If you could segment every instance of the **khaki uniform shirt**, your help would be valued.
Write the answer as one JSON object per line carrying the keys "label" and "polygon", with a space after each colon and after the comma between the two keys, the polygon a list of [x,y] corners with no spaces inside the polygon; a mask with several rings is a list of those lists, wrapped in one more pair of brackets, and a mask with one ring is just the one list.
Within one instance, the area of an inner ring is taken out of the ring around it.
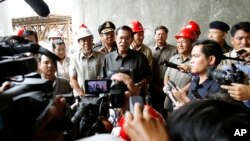
{"label": "khaki uniform shirt", "polygon": [[166,46],[160,47],[156,45],[151,46],[150,48],[152,52],[153,58],[153,82],[159,85],[163,86],[163,81],[164,77],[167,67],[163,65],[159,65],[160,62],[164,60],[168,60],[167,61],[173,56],[178,53],[176,47],[168,44],[164,45]]}
{"label": "khaki uniform shirt", "polygon": [[[165,74],[165,77],[169,77],[169,80],[173,81],[177,86],[181,88],[183,87],[190,82],[191,82],[192,77],[193,76],[186,73],[184,73],[176,69],[168,67]],[[178,65],[179,64],[185,64],[190,65],[190,62],[191,56],[185,60],[183,60],[180,54],[179,54],[172,56],[169,61],[170,62],[171,62]]]}
{"label": "khaki uniform shirt", "polygon": [[97,79],[98,76],[100,76],[101,69],[105,54],[101,52],[97,51],[93,51],[91,56],[87,58],[83,53],[82,50],[80,50],[73,55],[70,61],[70,67],[69,71],[70,77],[73,76],[77,76],[77,79],[78,83],[83,90],[85,90],[84,85],[85,80],[93,80]]}

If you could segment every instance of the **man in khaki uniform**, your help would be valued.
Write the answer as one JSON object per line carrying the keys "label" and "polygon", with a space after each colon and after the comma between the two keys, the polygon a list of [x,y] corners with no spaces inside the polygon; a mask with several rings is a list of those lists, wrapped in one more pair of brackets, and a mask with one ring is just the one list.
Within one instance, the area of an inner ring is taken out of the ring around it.
{"label": "man in khaki uniform", "polygon": [[96,43],[93,47],[94,50],[100,51],[105,53],[106,54],[115,50],[116,50],[117,46],[115,40],[115,34],[114,32],[116,28],[114,24],[112,22],[108,21],[105,22],[101,25],[99,26],[98,30],[100,37],[100,42]]}

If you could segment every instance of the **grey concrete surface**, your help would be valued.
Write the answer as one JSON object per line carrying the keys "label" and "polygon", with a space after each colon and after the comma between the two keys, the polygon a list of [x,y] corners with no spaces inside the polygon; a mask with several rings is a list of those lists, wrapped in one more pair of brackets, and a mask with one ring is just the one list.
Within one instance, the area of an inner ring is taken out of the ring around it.
{"label": "grey concrete surface", "polygon": [[[71,13],[72,18],[78,18],[73,21],[73,25],[78,27],[81,21],[86,24],[94,34],[96,43],[99,39],[99,37],[97,29],[100,24],[107,20],[113,21],[118,26],[128,24],[132,20],[140,20],[146,30],[145,31],[145,44],[151,44],[154,40],[154,30],[156,26],[163,25],[169,28],[169,35],[168,42],[175,45],[176,43],[174,37],[186,23],[190,20],[195,20],[200,24],[202,33],[200,38],[206,38],[207,36],[209,22],[216,20],[220,20],[226,22],[231,26],[236,23],[242,21],[250,21],[250,0],[59,0],[45,0],[49,6],[52,14],[58,14],[54,12],[65,10],[65,14]],[[22,11],[28,8],[28,6],[21,6],[16,10],[12,9],[13,5],[6,6],[6,3],[13,0],[7,0],[6,2],[0,3],[0,29],[7,34],[11,29],[11,17],[8,15],[14,15],[11,13],[18,11]],[[16,1],[25,4],[24,0]],[[74,4],[66,5],[70,2]],[[72,27],[73,30],[78,28]],[[231,39],[228,36],[227,40]],[[66,6],[62,7],[64,3]]]}
{"label": "grey concrete surface", "polygon": [[243,21],[250,21],[250,0],[84,0],[84,7],[85,21],[91,30],[95,35],[95,41],[100,39],[98,37],[97,27],[103,22],[107,20],[113,21],[117,26],[128,24],[132,20],[137,20],[141,21],[143,25],[146,29],[145,34],[145,43],[149,44],[153,42],[154,31],[155,27],[159,25],[163,25],[169,28],[169,37],[168,42],[175,45],[176,43],[174,35],[178,33],[182,26],[190,20],[195,20],[200,24],[202,33],[200,38],[206,38],[208,31],[208,26],[209,22],[216,20],[220,20],[226,22],[231,26],[238,22]]}

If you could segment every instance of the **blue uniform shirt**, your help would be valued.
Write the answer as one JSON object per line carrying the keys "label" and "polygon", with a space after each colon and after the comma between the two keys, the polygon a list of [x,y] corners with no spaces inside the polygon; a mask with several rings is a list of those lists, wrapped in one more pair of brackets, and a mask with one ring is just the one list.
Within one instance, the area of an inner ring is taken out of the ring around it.
{"label": "blue uniform shirt", "polygon": [[[209,79],[205,80],[202,84],[199,84],[199,76],[195,76],[191,82],[191,84],[189,89],[188,96],[190,99],[191,100],[200,99],[207,98],[205,97],[209,94],[207,93],[215,93],[219,91],[220,90],[221,90],[220,84],[215,81],[211,79]],[[193,93],[197,92],[196,93],[196,94]],[[200,97],[202,98],[197,98]],[[196,96],[197,95],[199,96]]]}

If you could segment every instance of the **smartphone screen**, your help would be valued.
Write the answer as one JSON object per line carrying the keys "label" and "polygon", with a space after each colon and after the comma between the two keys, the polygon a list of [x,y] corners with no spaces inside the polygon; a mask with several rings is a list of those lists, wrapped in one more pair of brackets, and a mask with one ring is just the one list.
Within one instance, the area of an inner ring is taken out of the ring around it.
{"label": "smartphone screen", "polygon": [[144,101],[142,97],[140,96],[130,96],[129,101],[130,107],[130,111],[133,115],[134,113],[134,107],[135,103],[139,103],[141,106],[142,109],[144,105]]}
{"label": "smartphone screen", "polygon": [[241,49],[235,52],[239,55],[242,55],[243,53],[248,52],[244,49]]}
{"label": "smartphone screen", "polygon": [[108,93],[110,92],[110,88],[111,80],[85,80],[85,93],[88,94],[97,94],[104,93]]}

